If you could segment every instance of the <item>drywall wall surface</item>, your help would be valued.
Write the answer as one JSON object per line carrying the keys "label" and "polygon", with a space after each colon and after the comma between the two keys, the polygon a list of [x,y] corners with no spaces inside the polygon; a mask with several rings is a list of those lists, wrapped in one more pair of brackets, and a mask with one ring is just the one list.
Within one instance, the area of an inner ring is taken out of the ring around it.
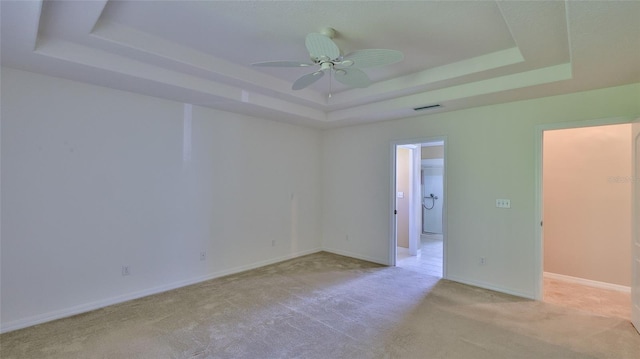
{"label": "drywall wall surface", "polygon": [[396,198],[396,208],[398,212],[396,217],[397,223],[397,245],[405,248],[409,248],[409,204],[410,182],[410,166],[412,165],[410,161],[410,150],[405,148],[397,148],[396,163],[396,185],[397,189]]}
{"label": "drywall wall surface", "polygon": [[[447,212],[446,275],[450,279],[533,298],[539,273],[534,255],[539,238],[535,238],[535,183],[536,179],[535,148],[536,127],[542,124],[630,116],[640,113],[640,83],[625,86],[483,107],[385,122],[334,129],[325,131],[323,143],[323,245],[325,249],[340,253],[350,253],[379,263],[389,263],[391,167],[390,150],[393,141],[446,136],[447,140]],[[496,208],[495,199],[511,199],[511,209]],[[480,257],[486,258],[485,265],[480,264]],[[349,234],[349,242],[343,239]]]}
{"label": "drywall wall surface", "polygon": [[425,146],[421,148],[421,158],[424,159],[439,159],[444,158],[444,146]]}
{"label": "drywall wall surface", "polygon": [[[11,69],[2,68],[1,287],[2,330],[9,330],[249,268],[320,250],[321,245],[320,176],[321,135],[319,131],[170,101]],[[128,266],[129,275],[122,276],[122,266]]]}
{"label": "drywall wall surface", "polygon": [[630,124],[545,131],[543,151],[544,255],[544,271],[563,275],[626,286],[631,286],[631,219],[632,200],[631,161],[632,153]]}

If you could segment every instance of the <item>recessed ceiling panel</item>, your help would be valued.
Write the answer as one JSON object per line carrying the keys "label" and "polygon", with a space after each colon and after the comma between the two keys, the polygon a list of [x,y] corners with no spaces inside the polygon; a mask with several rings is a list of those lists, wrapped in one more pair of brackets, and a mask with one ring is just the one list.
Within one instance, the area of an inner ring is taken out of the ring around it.
{"label": "recessed ceiling panel", "polygon": [[[186,1],[175,2],[110,1],[105,8],[102,20],[121,24],[239,64],[248,65],[255,62],[280,60],[307,61],[309,56],[304,45],[305,36],[328,26],[337,29],[335,40],[344,54],[364,48],[382,48],[398,50],[404,52],[405,60],[393,66],[367,71],[374,81],[386,79],[506,49],[516,45],[495,2],[401,1]],[[268,68],[259,70],[290,81],[305,73],[305,69],[286,70]]]}

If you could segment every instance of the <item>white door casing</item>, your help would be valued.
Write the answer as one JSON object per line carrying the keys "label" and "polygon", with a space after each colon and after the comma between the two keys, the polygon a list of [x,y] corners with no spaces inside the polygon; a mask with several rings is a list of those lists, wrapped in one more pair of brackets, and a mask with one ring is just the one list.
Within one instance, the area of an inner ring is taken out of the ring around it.
{"label": "white door casing", "polygon": [[640,334],[640,118],[632,122],[632,146],[633,150],[632,159],[632,175],[631,179],[633,182],[633,219],[632,224],[633,246],[632,285],[631,289],[632,295],[632,322],[636,329]]}
{"label": "white door casing", "polygon": [[410,162],[411,160],[410,184],[411,188],[409,206],[410,204],[410,210],[409,249],[410,255],[418,255],[420,251],[420,239],[422,222],[421,219],[422,214],[421,207],[421,202],[420,174],[421,166],[420,161],[421,155],[420,146],[416,145],[411,150]]}

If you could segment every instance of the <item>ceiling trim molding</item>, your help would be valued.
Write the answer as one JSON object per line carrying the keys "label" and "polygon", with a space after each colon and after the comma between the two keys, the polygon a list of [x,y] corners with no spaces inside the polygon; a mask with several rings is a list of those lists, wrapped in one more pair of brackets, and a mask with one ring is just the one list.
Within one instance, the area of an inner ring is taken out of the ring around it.
{"label": "ceiling trim molding", "polygon": [[77,64],[151,81],[158,83],[177,87],[202,94],[206,94],[224,100],[243,103],[250,103],[254,105],[268,108],[277,111],[326,122],[326,115],[324,111],[307,107],[276,98],[247,91],[241,88],[207,80],[194,76],[173,71],[160,67],[149,65],[145,63],[62,40],[48,40],[43,42],[36,52],[41,55]]}
{"label": "ceiling trim molding", "polygon": [[363,98],[371,96],[379,96],[382,94],[390,94],[385,97],[392,97],[392,95],[398,93],[407,94],[414,93],[425,90],[428,86],[441,81],[450,80],[456,78],[523,62],[525,61],[520,51],[517,47],[511,48],[432,68],[415,73],[389,80],[378,82],[373,84],[367,88],[347,90],[333,95],[331,105],[349,104],[352,105],[362,101]]}
{"label": "ceiling trim molding", "polygon": [[310,89],[302,91],[293,91],[289,82],[277,78],[243,66],[223,60],[182,45],[156,37],[121,24],[112,23],[105,21],[99,21],[94,30],[90,35],[92,38],[118,46],[125,49],[110,49],[116,51],[120,54],[132,57],[151,56],[160,58],[166,63],[165,67],[176,69],[199,76],[207,77],[214,81],[220,81],[247,88],[255,88],[254,81],[261,84],[260,88],[268,88],[274,93],[284,94],[288,99],[310,105],[316,104],[321,106],[325,104],[325,97],[319,93]]}
{"label": "ceiling trim molding", "polygon": [[328,121],[340,121],[362,116],[362,112],[374,111],[378,113],[386,113],[393,117],[397,117],[399,112],[405,115],[410,115],[415,107],[427,103],[437,103],[504,91],[571,79],[572,75],[572,65],[568,63],[525,72],[502,76],[465,84],[453,86],[394,99],[378,102],[364,106],[359,106],[328,113]]}
{"label": "ceiling trim molding", "polygon": [[[502,2],[468,5],[453,4],[407,5],[402,10],[431,9],[433,24],[382,31],[365,20],[388,17],[401,21],[393,3],[387,1],[383,11],[344,4],[345,9],[360,10],[358,21],[334,19],[341,27],[336,42],[344,51],[367,47],[367,41],[400,49],[412,57],[386,68],[367,70],[374,83],[366,88],[350,89],[337,82],[331,97],[322,82],[297,92],[291,89],[291,80],[310,69],[302,67],[281,72],[277,69],[251,67],[248,62],[264,57],[298,57],[304,47],[298,42],[307,30],[313,32],[320,18],[304,11],[306,7],[296,3],[286,7],[287,11],[301,15],[297,22],[278,22],[271,16],[284,6],[258,2],[247,4],[228,2],[223,5],[173,2],[158,3],[94,1],[2,1],[2,65],[15,68],[252,116],[325,128],[432,114],[471,107],[627,84],[638,81],[640,74],[635,65],[640,55],[635,19],[640,12],[640,2]],[[440,107],[418,113],[413,108],[436,104]],[[467,9],[481,9],[471,17]],[[455,19],[467,22],[452,25]]]}

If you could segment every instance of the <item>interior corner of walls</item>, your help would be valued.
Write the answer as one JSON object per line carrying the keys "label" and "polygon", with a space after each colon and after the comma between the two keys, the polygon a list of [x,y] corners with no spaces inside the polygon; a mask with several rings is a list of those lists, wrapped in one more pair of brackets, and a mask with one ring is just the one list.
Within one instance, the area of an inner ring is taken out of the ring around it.
{"label": "interior corner of walls", "polygon": [[366,261],[387,266],[391,265],[390,264],[387,259],[376,258],[349,251],[342,250],[333,248],[323,247],[322,250],[323,251],[343,256],[349,257]]}
{"label": "interior corner of walls", "polygon": [[469,285],[502,293],[524,298],[529,299],[535,300],[536,298],[535,293],[529,291],[515,290],[514,289],[485,282],[471,279],[468,279],[453,275],[448,275],[446,279],[463,284]]}

